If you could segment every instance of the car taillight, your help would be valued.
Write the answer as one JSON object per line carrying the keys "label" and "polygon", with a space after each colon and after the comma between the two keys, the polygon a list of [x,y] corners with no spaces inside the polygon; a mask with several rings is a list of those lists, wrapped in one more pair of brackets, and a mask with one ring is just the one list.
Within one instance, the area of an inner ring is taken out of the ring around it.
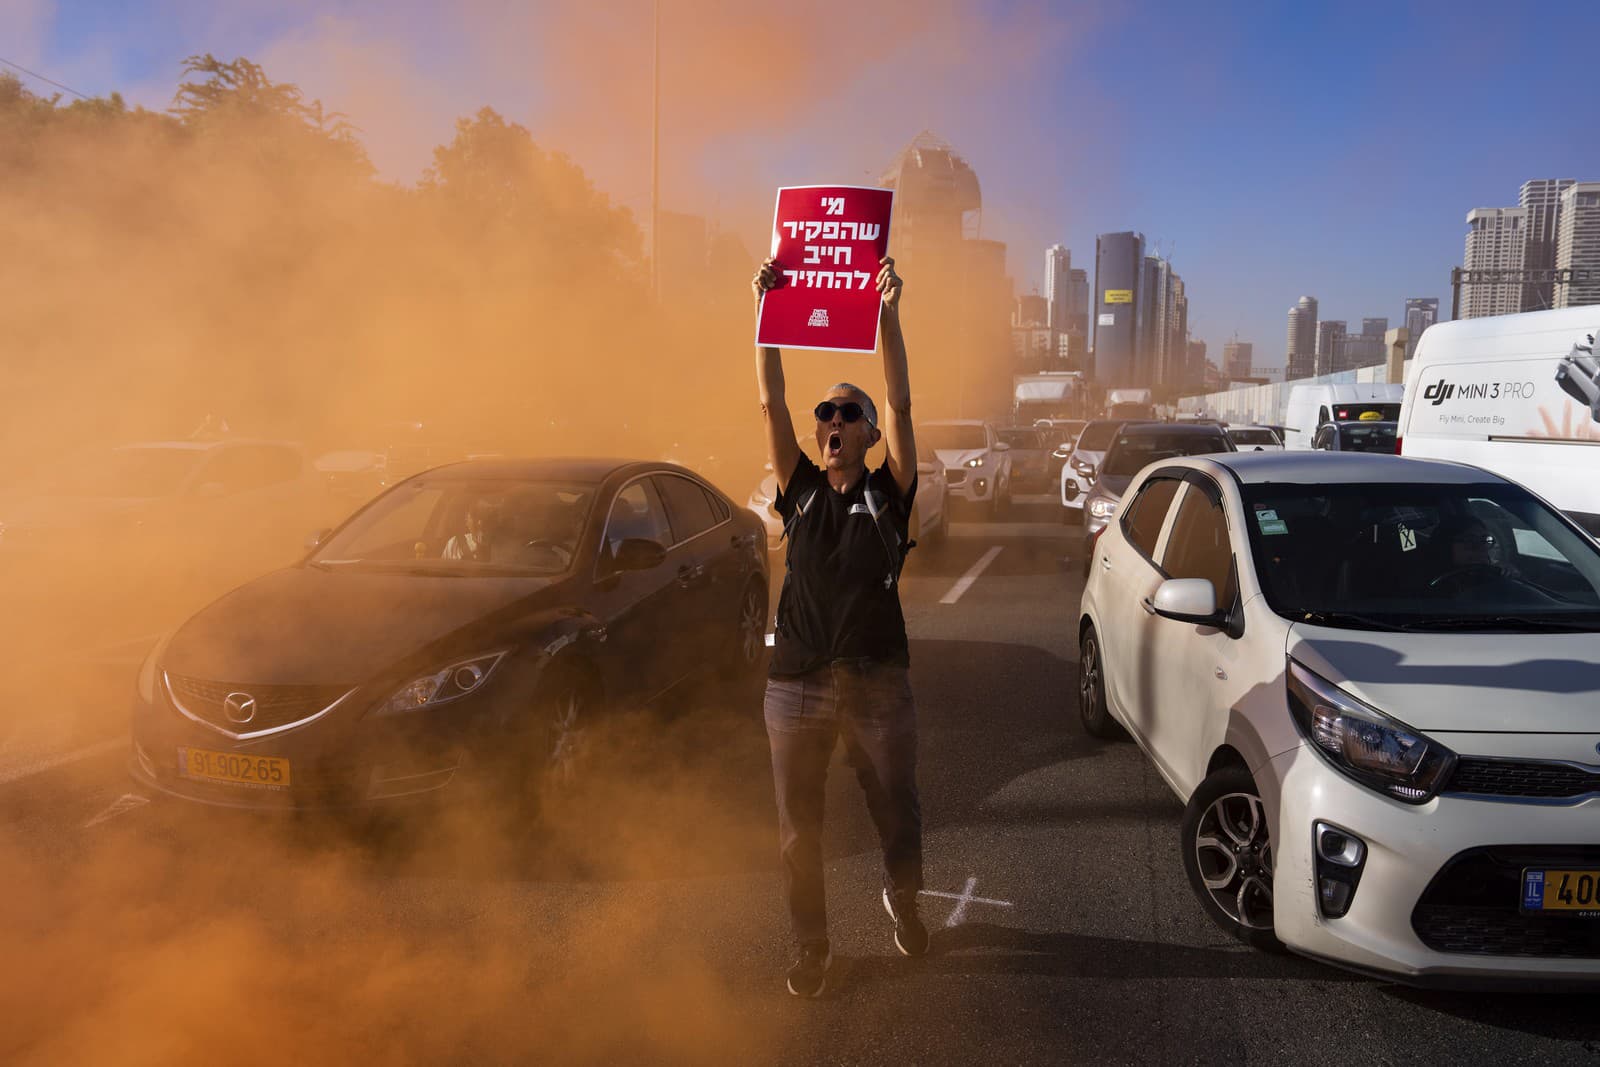
{"label": "car taillight", "polygon": [[1403,455],[1403,451],[1402,447],[1403,443],[1403,437],[1399,435],[1396,435],[1394,453],[1397,455]]}

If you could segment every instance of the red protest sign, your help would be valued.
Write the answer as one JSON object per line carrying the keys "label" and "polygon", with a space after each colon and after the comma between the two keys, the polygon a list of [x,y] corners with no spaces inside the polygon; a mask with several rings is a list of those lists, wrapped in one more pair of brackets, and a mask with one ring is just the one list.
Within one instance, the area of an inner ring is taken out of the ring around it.
{"label": "red protest sign", "polygon": [[764,293],[758,318],[757,345],[870,353],[876,350],[880,301],[875,282],[886,252],[894,191],[875,187],[835,186],[781,187],[775,209],[772,249],[779,286]]}

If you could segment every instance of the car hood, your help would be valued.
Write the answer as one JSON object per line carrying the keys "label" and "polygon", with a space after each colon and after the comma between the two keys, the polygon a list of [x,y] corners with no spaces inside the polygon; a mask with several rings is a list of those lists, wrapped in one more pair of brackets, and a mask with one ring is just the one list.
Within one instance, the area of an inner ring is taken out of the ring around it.
{"label": "car hood", "polygon": [[[161,666],[175,674],[231,683],[319,685],[355,685],[373,678],[442,641],[478,625],[486,632],[481,639],[490,644],[519,617],[543,607],[557,578],[428,577],[296,567],[277,571],[242,586],[203,609],[175,631]],[[465,648],[456,651],[469,654],[479,649]]]}
{"label": "car hood", "polygon": [[1119,500],[1124,495],[1132,480],[1131,476],[1117,475],[1102,475],[1097,478],[1093,490],[1097,495]]}
{"label": "car hood", "polygon": [[1600,634],[1491,634],[1473,633],[1417,634],[1344,630],[1296,623],[1290,630],[1288,654],[1379,710],[1419,730],[1469,732],[1600,733]]}
{"label": "car hood", "polygon": [[967,462],[973,459],[987,456],[988,452],[987,447],[977,449],[936,449],[935,453],[947,468],[964,467]]}

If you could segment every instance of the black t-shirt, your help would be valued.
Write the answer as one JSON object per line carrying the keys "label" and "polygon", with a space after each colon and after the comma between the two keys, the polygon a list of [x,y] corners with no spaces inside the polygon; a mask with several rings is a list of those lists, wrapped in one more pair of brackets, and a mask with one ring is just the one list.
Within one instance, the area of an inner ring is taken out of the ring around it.
{"label": "black t-shirt", "polygon": [[[831,490],[825,472],[802,453],[785,490],[779,493],[774,505],[789,528],[785,577],[779,603],[771,674],[780,678],[802,674],[838,659],[868,659],[899,665],[909,665],[908,645],[897,582],[885,584],[894,569],[890,554],[863,495],[870,490],[904,545],[909,535],[909,520],[917,486],[914,478],[909,491],[902,495],[885,461],[844,494]],[[811,496],[805,515],[790,524],[797,510]]]}

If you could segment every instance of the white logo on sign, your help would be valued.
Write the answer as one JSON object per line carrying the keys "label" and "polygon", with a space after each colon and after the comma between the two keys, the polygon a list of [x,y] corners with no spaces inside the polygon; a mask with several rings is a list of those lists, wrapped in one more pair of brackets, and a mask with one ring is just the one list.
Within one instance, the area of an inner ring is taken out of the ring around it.
{"label": "white logo on sign", "polygon": [[1404,526],[1399,526],[1399,535],[1402,551],[1408,552],[1416,549],[1417,545],[1416,532]]}
{"label": "white logo on sign", "polygon": [[813,327],[825,327],[829,326],[829,319],[827,309],[818,308],[813,310],[808,321],[808,326]]}

